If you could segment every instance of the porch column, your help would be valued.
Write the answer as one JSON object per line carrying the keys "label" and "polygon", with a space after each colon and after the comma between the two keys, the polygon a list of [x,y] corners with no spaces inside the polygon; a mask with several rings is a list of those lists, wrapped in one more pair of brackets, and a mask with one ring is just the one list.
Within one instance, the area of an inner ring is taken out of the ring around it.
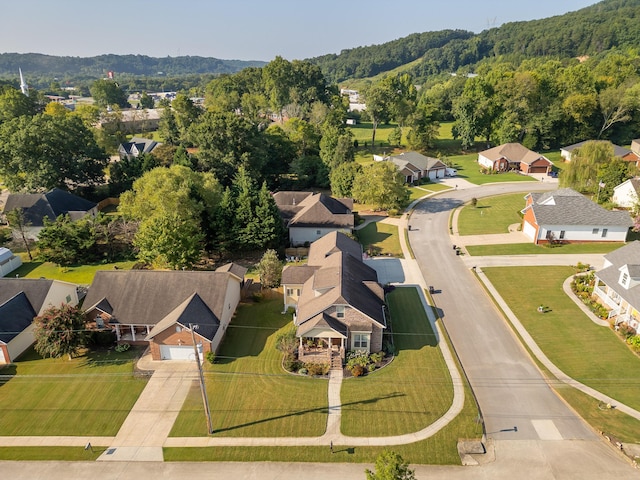
{"label": "porch column", "polygon": [[135,334],[135,327],[132,325],[130,325],[130,328],[132,336],[132,341],[136,341]]}
{"label": "porch column", "polygon": [[115,325],[116,337],[117,341],[119,341],[121,337],[120,330],[120,325],[118,324]]}

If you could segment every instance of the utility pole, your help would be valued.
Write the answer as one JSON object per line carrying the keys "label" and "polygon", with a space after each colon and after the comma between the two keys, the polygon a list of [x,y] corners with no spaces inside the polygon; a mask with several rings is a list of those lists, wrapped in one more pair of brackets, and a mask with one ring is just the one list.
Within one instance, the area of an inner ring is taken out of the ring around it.
{"label": "utility pole", "polygon": [[211,434],[213,433],[212,421],[211,416],[208,399],[205,386],[203,370],[196,342],[194,331],[200,327],[196,324],[191,324],[190,322],[189,326],[191,333],[195,356],[196,361],[199,374],[199,380],[200,386],[204,407],[207,423],[208,433]]}

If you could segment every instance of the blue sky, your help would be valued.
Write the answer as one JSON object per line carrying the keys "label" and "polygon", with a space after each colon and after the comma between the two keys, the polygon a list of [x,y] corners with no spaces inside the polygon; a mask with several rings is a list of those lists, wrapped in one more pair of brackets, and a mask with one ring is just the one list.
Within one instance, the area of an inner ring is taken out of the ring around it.
{"label": "blue sky", "polygon": [[536,19],[565,13],[593,4],[595,0],[369,0],[362,1],[308,0],[86,0],[22,0],[3,3],[0,21],[0,53],[11,52],[25,53],[29,52],[86,57],[105,53],[124,54],[140,54],[160,57],[186,55],[199,55],[224,59],[263,60],[268,61],[279,55],[291,60],[311,57],[355,47],[382,43],[417,32],[434,31],[449,28],[470,30],[476,32],[511,21]]}

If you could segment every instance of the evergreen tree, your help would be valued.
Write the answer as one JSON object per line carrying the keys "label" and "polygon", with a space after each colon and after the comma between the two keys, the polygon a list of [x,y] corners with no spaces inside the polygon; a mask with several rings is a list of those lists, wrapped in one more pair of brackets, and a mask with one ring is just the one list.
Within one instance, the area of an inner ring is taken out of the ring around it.
{"label": "evergreen tree", "polygon": [[261,248],[272,247],[274,248],[279,246],[284,234],[284,226],[278,209],[273,197],[267,188],[266,182],[264,182],[258,194],[258,202],[256,206],[255,214],[259,222],[259,240]]}

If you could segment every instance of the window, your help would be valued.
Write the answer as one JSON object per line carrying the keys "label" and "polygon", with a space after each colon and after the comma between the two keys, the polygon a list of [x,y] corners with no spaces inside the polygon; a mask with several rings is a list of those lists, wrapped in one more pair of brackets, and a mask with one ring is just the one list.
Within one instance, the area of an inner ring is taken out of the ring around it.
{"label": "window", "polygon": [[99,316],[97,316],[96,319],[96,326],[101,329],[105,326],[103,318]]}
{"label": "window", "polygon": [[286,296],[292,296],[293,294],[293,289],[287,288],[286,294],[288,295]]}
{"label": "window", "polygon": [[559,235],[559,239],[564,239],[565,237],[565,231],[563,230],[561,230]]}
{"label": "window", "polygon": [[607,236],[608,230],[609,229],[603,228],[601,237],[604,238]]}
{"label": "window", "polygon": [[179,333],[182,331],[181,325],[180,327],[179,325],[175,327],[176,332]]}
{"label": "window", "polygon": [[345,308],[343,305],[340,305],[336,306],[336,314],[337,318],[344,318],[345,314]]}
{"label": "window", "polygon": [[366,349],[368,348],[369,338],[369,334],[354,334],[353,347],[356,348],[361,348]]}
{"label": "window", "polygon": [[71,295],[67,295],[66,298],[66,303],[71,303],[72,297],[71,299]]}
{"label": "window", "polygon": [[597,235],[599,232],[599,228],[593,228],[592,233],[592,234]]}
{"label": "window", "polygon": [[301,293],[301,289],[299,289],[287,288],[287,293],[286,291],[287,296],[294,296],[294,295],[299,297]]}
{"label": "window", "polygon": [[321,230],[316,230],[316,234],[319,235],[321,235]]}
{"label": "window", "polygon": [[621,276],[621,278],[620,283],[625,287],[627,287],[629,279],[629,275],[625,272],[623,272]]}

